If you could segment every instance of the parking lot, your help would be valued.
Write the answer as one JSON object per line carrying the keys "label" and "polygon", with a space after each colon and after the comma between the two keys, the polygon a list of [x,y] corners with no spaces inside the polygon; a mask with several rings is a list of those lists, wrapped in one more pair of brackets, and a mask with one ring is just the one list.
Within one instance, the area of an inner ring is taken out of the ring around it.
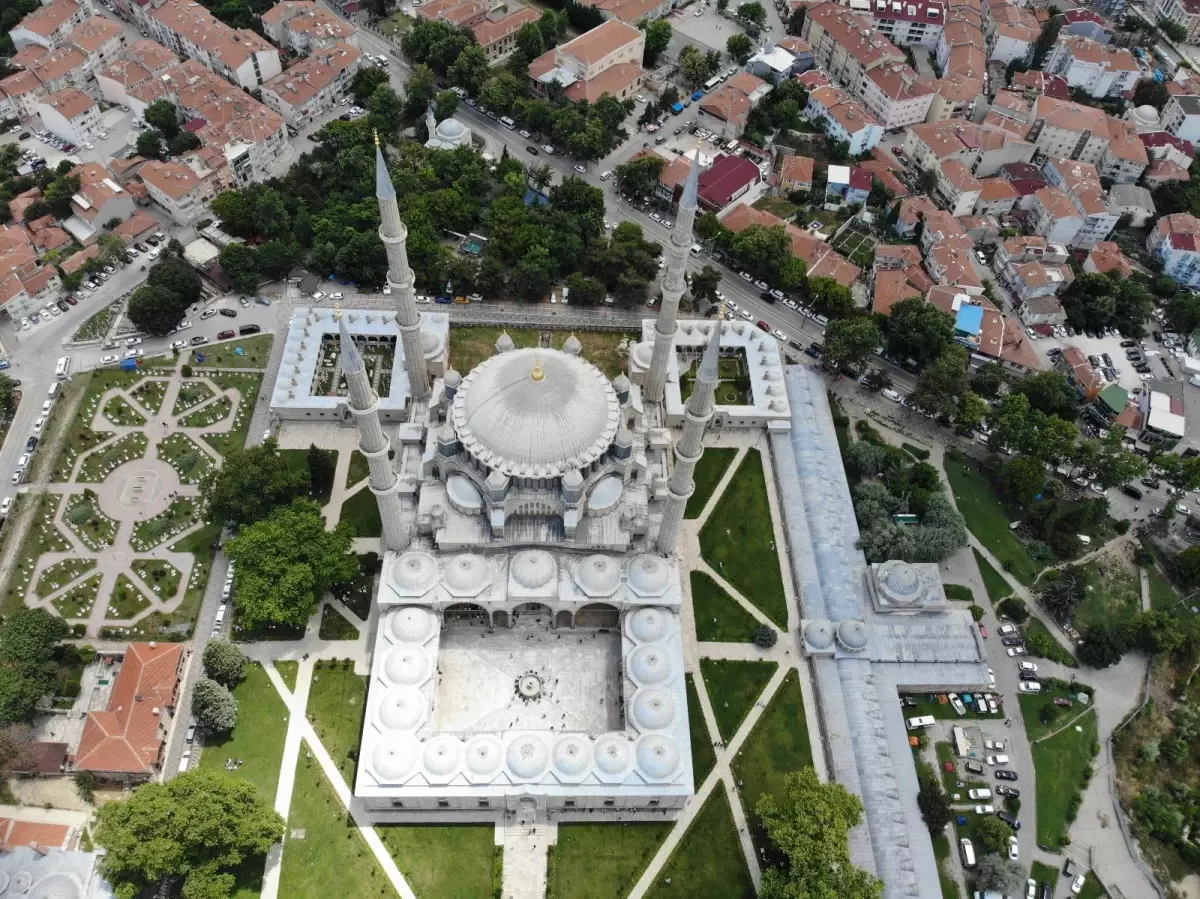
{"label": "parking lot", "polygon": [[[1050,350],[1060,350],[1069,346],[1076,347],[1089,357],[1097,357],[1103,365],[1096,372],[1104,376],[1103,368],[1110,367],[1117,375],[1114,382],[1131,393],[1144,387],[1148,380],[1179,377],[1183,372],[1181,361],[1174,352],[1183,355],[1182,346],[1168,347],[1155,341],[1150,334],[1135,342],[1151,371],[1145,374],[1136,371],[1132,362],[1127,359],[1127,348],[1120,345],[1127,340],[1119,335],[1090,337],[1078,331],[1074,337],[1041,337],[1034,339],[1034,347],[1047,368],[1052,367],[1056,355]],[[1162,332],[1163,327],[1155,321],[1153,328]],[[1105,353],[1110,358],[1112,366],[1104,359]]]}

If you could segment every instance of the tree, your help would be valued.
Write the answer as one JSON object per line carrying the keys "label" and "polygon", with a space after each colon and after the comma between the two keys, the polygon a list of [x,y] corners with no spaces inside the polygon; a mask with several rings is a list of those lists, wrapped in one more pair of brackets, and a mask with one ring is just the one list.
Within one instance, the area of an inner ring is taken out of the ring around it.
{"label": "tree", "polygon": [[328,495],[334,483],[337,451],[320,448],[311,443],[307,453],[307,461],[310,483],[309,490],[312,495],[318,497]]}
{"label": "tree", "polygon": [[1015,896],[1020,895],[1026,881],[1026,871],[1020,863],[998,855],[984,855],[978,861],[978,886],[984,890],[993,891],[999,894]]}
{"label": "tree", "polygon": [[617,165],[614,170],[616,181],[623,193],[633,196],[645,196],[652,195],[660,175],[665,165],[665,159],[656,154],[633,161]]}
{"label": "tree", "polygon": [[128,302],[127,313],[131,321],[139,330],[157,336],[166,335],[176,327],[183,318],[190,303],[173,291],[150,284],[143,284],[134,291]]}
{"label": "tree", "polygon": [[485,50],[477,44],[472,43],[464,48],[455,60],[448,73],[448,80],[450,84],[464,88],[472,96],[478,95],[490,73],[490,66]]}
{"label": "tree", "polygon": [[786,775],[781,792],[765,794],[759,799],[755,810],[774,846],[789,861],[786,867],[772,867],[764,871],[759,895],[765,899],[792,899],[805,896],[854,897],[858,899],[879,899],[883,891],[883,882],[853,865],[850,858],[848,834],[862,819],[863,809],[861,800],[838,783],[821,783],[814,769],[806,766],[798,772]]}
{"label": "tree", "polygon": [[230,243],[219,251],[219,260],[222,270],[231,281],[235,290],[244,293],[253,293],[257,288],[259,280],[258,271],[254,250],[242,243]]}
{"label": "tree", "polygon": [[900,360],[911,359],[919,366],[928,365],[940,357],[953,338],[954,330],[954,319],[945,312],[919,298],[909,298],[897,302],[892,308],[888,326],[887,345],[889,355]]}
{"label": "tree", "polygon": [[544,35],[538,24],[533,22],[526,22],[518,31],[516,37],[517,51],[526,64],[541,56],[545,49]]}
{"label": "tree", "polygon": [[764,27],[766,19],[766,11],[762,4],[758,2],[741,3],[737,8],[737,17],[750,22],[760,28]]}
{"label": "tree", "polygon": [[436,75],[428,65],[420,64],[415,66],[405,84],[405,95],[403,107],[403,118],[410,120],[422,119],[428,106],[432,101],[436,91]]}
{"label": "tree", "polygon": [[68,627],[64,621],[40,608],[21,608],[7,617],[0,629],[0,728],[30,720],[41,697],[53,688],[57,666],[54,661],[54,653],[60,641],[67,635]]}
{"label": "tree", "polygon": [[607,292],[605,285],[597,280],[575,272],[567,277],[566,286],[569,291],[569,297],[571,305],[581,305],[594,306],[603,303]]}
{"label": "tree", "polygon": [[147,275],[147,283],[156,286],[164,288],[178,294],[189,306],[199,300],[202,287],[200,279],[196,272],[176,253],[168,251],[151,267]]}
{"label": "tree", "polygon": [[490,111],[503,115],[511,112],[515,99],[521,94],[521,86],[514,75],[508,72],[502,72],[488,79],[483,86],[479,96],[479,102]]}
{"label": "tree", "polygon": [[0,420],[6,421],[10,420],[16,408],[16,401],[14,392],[15,386],[14,380],[6,375],[0,375]]}
{"label": "tree", "polygon": [[1171,566],[1173,575],[1187,585],[1195,585],[1200,583],[1200,546],[1191,546],[1176,555]]}
{"label": "tree", "polygon": [[790,35],[798,35],[802,32],[803,28],[806,11],[806,7],[800,6],[791,13],[787,22],[787,33]]}
{"label": "tree", "polygon": [[721,273],[711,265],[705,264],[699,272],[693,272],[690,281],[690,289],[694,300],[707,299],[714,303],[718,300],[716,295],[721,283]]}
{"label": "tree", "polygon": [[148,159],[162,160],[165,156],[165,150],[161,136],[158,131],[151,129],[140,131],[135,144],[138,155]]}
{"label": "tree", "polygon": [[813,310],[831,319],[844,317],[852,313],[856,307],[850,289],[829,277],[817,277],[808,280],[808,290]]}
{"label": "tree", "polygon": [[230,449],[221,468],[210,472],[201,480],[200,489],[209,521],[223,525],[244,526],[264,519],[273,511],[308,493],[311,485],[309,473],[292,468],[280,452],[275,439],[268,439],[258,446]]}
{"label": "tree", "polygon": [[919,376],[916,387],[910,395],[910,400],[918,409],[933,414],[950,417],[959,408],[962,398],[968,390],[968,357],[965,348],[956,345],[947,347],[934,365],[926,367]]}
{"label": "tree", "polygon": [[935,778],[921,778],[917,799],[918,807],[930,833],[936,836],[941,833],[954,817],[947,795]]}
{"label": "tree", "polygon": [[1001,473],[1001,483],[1006,493],[1022,505],[1030,506],[1041,491],[1045,482],[1045,471],[1040,460],[1030,456],[1021,455],[1006,463]]}
{"label": "tree", "polygon": [[645,46],[643,64],[648,70],[654,68],[661,53],[667,49],[672,38],[672,29],[670,24],[664,17],[648,23],[644,23],[642,27],[645,32]]}
{"label": "tree", "polygon": [[372,130],[387,135],[397,134],[402,128],[406,117],[414,119],[423,118],[428,102],[419,109],[409,112],[408,101],[404,100],[388,85],[379,85],[372,94],[366,104],[368,115],[367,120]]}
{"label": "tree", "polygon": [[544,41],[546,47],[553,47],[565,32],[568,23],[565,11],[557,12],[553,10],[545,10],[537,23],[542,32]]}
{"label": "tree", "polygon": [[990,408],[984,399],[972,391],[968,391],[964,397],[955,419],[955,427],[963,433],[971,432],[982,424]]}
{"label": "tree", "polygon": [[179,115],[173,103],[168,100],[161,99],[153,102],[146,107],[143,117],[146,123],[161,133],[162,137],[169,140],[179,134]]}
{"label": "tree", "polygon": [[237,602],[245,625],[249,630],[270,622],[302,626],[313,613],[321,597],[331,585],[349,580],[357,572],[357,560],[351,551],[354,530],[345,520],[331,531],[326,531],[319,504],[299,498],[289,506],[274,510],[267,518],[245,527],[227,543],[226,552],[236,563]]}
{"label": "tree", "polygon": [[1041,69],[1046,56],[1056,44],[1061,27],[1062,19],[1058,16],[1051,16],[1044,25],[1034,46],[1031,68],[1036,69]]}
{"label": "tree", "polygon": [[1164,18],[1159,18],[1157,22],[1158,27],[1167,38],[1177,43],[1181,43],[1187,40],[1188,34],[1187,29],[1180,25],[1174,22]]}
{"label": "tree", "polygon": [[778,637],[777,631],[773,628],[767,625],[760,625],[754,632],[753,642],[759,647],[765,649],[770,649],[776,644]]}
{"label": "tree", "polygon": [[1095,668],[1104,668],[1117,663],[1129,648],[1131,643],[1126,624],[1116,621],[1107,621],[1100,623],[1086,625],[1080,629],[1081,642],[1077,651],[1078,658],[1083,663]]}
{"label": "tree", "polygon": [[1135,107],[1146,105],[1151,106],[1160,112],[1170,99],[1170,94],[1164,84],[1153,78],[1145,78],[1138,81],[1135,85],[1131,102]]}
{"label": "tree", "polygon": [[679,58],[680,74],[684,83],[690,90],[694,90],[711,77],[710,65],[707,57],[692,45],[687,45],[680,51]]}
{"label": "tree", "polygon": [[1074,389],[1063,374],[1054,370],[1046,370],[1033,373],[1013,384],[1009,391],[1026,396],[1030,407],[1049,416],[1054,415],[1070,422],[1077,416],[1078,398]]}
{"label": "tree", "polygon": [[237,701],[226,687],[214,680],[203,678],[197,682],[193,692],[192,711],[200,728],[210,733],[220,734],[230,732],[236,724],[238,709]]}
{"label": "tree", "polygon": [[[825,357],[831,364],[857,366],[865,362],[880,344],[881,340],[878,328],[873,318],[865,315],[847,318],[838,318],[829,322],[825,332]],[[825,279],[816,278],[809,282],[820,281]]]}
{"label": "tree", "polygon": [[247,660],[242,651],[225,639],[216,639],[207,643],[202,657],[204,670],[208,677],[225,687],[233,688],[244,679]]}
{"label": "tree", "polygon": [[456,93],[450,90],[444,90],[437,93],[434,98],[434,107],[435,119],[440,122],[453,116],[457,110],[459,99]]}
{"label": "tree", "polygon": [[742,33],[735,33],[728,38],[726,48],[731,58],[739,64],[744,64],[753,52],[754,48],[753,41],[746,35]]}
{"label": "tree", "polygon": [[989,816],[984,816],[976,821],[976,834],[984,854],[991,852],[1000,852],[1007,850],[1008,838],[1013,835],[1013,829],[1006,823],[997,817]]}
{"label": "tree", "polygon": [[1068,566],[1057,571],[1057,576],[1052,578],[1047,577],[1040,600],[1049,613],[1060,623],[1070,620],[1073,613],[1085,596],[1086,589],[1074,566]]}
{"label": "tree", "polygon": [[1073,459],[1075,466],[1105,489],[1126,484],[1146,473],[1146,461],[1123,448],[1124,428],[1114,426],[1105,438],[1080,441]]}
{"label": "tree", "polygon": [[184,897],[213,897],[233,895],[236,870],[247,860],[261,857],[283,837],[284,822],[251,782],[209,769],[193,769],[164,783],[152,782],[141,786],[127,800],[107,803],[100,808],[96,842],[108,851],[102,862],[102,873],[123,899],[151,892],[150,888],[168,878],[181,878]]}
{"label": "tree", "polygon": [[274,280],[282,278],[288,274],[297,260],[297,254],[294,247],[279,241],[268,241],[257,248],[254,255],[258,271],[264,276]]}
{"label": "tree", "polygon": [[1166,303],[1166,315],[1172,329],[1181,334],[1191,334],[1200,324],[1200,296],[1189,291],[1176,292]]}

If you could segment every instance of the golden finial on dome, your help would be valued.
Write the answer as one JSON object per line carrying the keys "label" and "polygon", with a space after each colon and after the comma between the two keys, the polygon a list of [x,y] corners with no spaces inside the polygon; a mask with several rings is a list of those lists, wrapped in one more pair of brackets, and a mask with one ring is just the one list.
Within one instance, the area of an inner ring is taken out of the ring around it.
{"label": "golden finial on dome", "polygon": [[335,301],[333,305],[333,314],[335,321],[340,321],[342,317],[342,309],[340,301]]}
{"label": "golden finial on dome", "polygon": [[381,147],[380,146],[380,141],[377,129],[373,129],[374,141],[377,148]]}
{"label": "golden finial on dome", "polygon": [[544,380],[545,374],[540,357],[541,356],[535,357],[535,360],[530,377],[535,382],[540,382]]}

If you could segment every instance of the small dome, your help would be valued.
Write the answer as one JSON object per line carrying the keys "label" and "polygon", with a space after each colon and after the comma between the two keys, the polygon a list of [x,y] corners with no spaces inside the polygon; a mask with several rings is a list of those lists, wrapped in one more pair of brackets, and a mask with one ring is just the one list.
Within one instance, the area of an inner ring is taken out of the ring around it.
{"label": "small dome", "polygon": [[537,735],[528,734],[517,737],[509,745],[505,756],[508,769],[517,777],[527,780],[538,779],[545,771],[549,762],[549,750],[544,740]]}
{"label": "small dome", "polygon": [[615,444],[620,447],[625,448],[631,448],[633,441],[632,433],[624,427],[619,430],[615,439]]}
{"label": "small dome", "polygon": [[575,579],[582,590],[590,596],[608,596],[615,592],[619,584],[621,575],[620,566],[616,559],[598,554],[587,556],[575,569]]}
{"label": "small dome", "polygon": [[628,669],[630,677],[640,685],[655,685],[665,683],[672,677],[672,668],[671,659],[666,650],[655,646],[643,646],[634,650],[629,656]]}
{"label": "small dome", "polygon": [[640,738],[637,744],[636,755],[639,769],[647,776],[654,779],[665,779],[674,775],[679,767],[680,757],[675,741],[669,737],[659,734],[652,734]]}
{"label": "small dome", "polygon": [[491,581],[491,568],[482,556],[467,553],[453,557],[446,563],[443,575],[444,584],[453,595],[475,595]]}
{"label": "small dome", "polygon": [[423,755],[423,766],[429,774],[439,777],[445,777],[455,772],[458,768],[462,752],[462,743],[457,739],[448,735],[438,735],[427,743]]}
{"label": "small dome", "polygon": [[437,351],[441,345],[441,339],[435,332],[429,331],[421,331],[421,343],[423,352],[427,354]]}
{"label": "small dome", "polygon": [[583,775],[591,764],[591,748],[588,741],[579,735],[567,735],[558,740],[555,744],[553,752],[553,765],[556,770],[567,777],[577,777]]}
{"label": "small dome", "polygon": [[919,575],[913,565],[901,560],[889,560],[878,567],[876,574],[877,584],[887,599],[896,604],[910,604],[919,600],[924,592]]}
{"label": "small dome", "polygon": [[773,397],[783,396],[783,386],[777,383],[772,383],[767,386],[766,391],[766,395]]}
{"label": "small dome", "polygon": [[634,612],[629,618],[629,630],[632,637],[639,643],[652,643],[660,641],[671,632],[671,623],[667,613],[657,608],[643,608]]}
{"label": "small dome", "polygon": [[660,687],[650,687],[637,691],[632,704],[632,718],[636,727],[643,731],[668,729],[674,722],[676,717],[676,708],[673,696],[668,689]]}
{"label": "small dome", "polygon": [[511,337],[505,332],[503,332],[496,341],[495,347],[498,353],[503,353],[515,349],[515,345]]}
{"label": "small dome", "polygon": [[73,876],[62,872],[54,872],[38,881],[33,890],[29,893],[30,899],[79,899],[83,895],[80,885]]}
{"label": "small dome", "polygon": [[466,130],[464,125],[456,119],[452,117],[443,120],[436,127],[436,134],[441,138],[445,140],[458,140],[462,138]]}
{"label": "small dome", "polygon": [[455,369],[452,368],[447,370],[443,376],[443,382],[446,387],[455,388],[461,385],[462,377]]}
{"label": "small dome", "polygon": [[631,386],[628,377],[622,373],[613,380],[612,385],[615,391],[619,393],[625,393],[629,392]]}
{"label": "small dome", "polygon": [[1160,113],[1152,106],[1147,104],[1136,107],[1133,112],[1134,121],[1138,124],[1149,125],[1156,123],[1160,121]]}
{"label": "small dome", "polygon": [[563,352],[573,355],[578,355],[582,350],[582,344],[574,334],[571,334],[563,344]]}
{"label": "small dome", "polygon": [[671,577],[670,569],[665,560],[653,555],[644,554],[636,557],[629,564],[627,570],[627,584],[634,592],[642,596],[661,596],[669,585]]}
{"label": "small dome", "polygon": [[415,768],[417,745],[411,737],[385,737],[379,744],[372,755],[371,766],[376,778],[382,782],[397,782],[404,779]]}
{"label": "small dome", "polygon": [[401,595],[410,596],[421,596],[434,586],[437,579],[437,565],[432,555],[422,552],[409,552],[400,556],[392,568],[391,578],[394,586]]}
{"label": "small dome", "polygon": [[464,754],[467,769],[476,777],[485,778],[491,777],[498,773],[502,764],[502,751],[500,743],[494,736],[482,735],[472,739],[467,743]]}
{"label": "small dome", "polygon": [[604,773],[611,776],[621,775],[627,771],[631,762],[631,754],[629,742],[622,734],[609,733],[600,737],[595,746],[595,756],[596,766]]}
{"label": "small dome", "polygon": [[429,664],[425,652],[421,649],[406,645],[401,645],[393,648],[388,654],[384,667],[385,674],[390,682],[396,685],[417,686],[424,682],[429,673]]}
{"label": "small dome", "polygon": [[831,646],[834,638],[829,622],[822,620],[814,620],[807,623],[804,630],[804,637],[807,643],[815,649],[826,649]]}
{"label": "small dome", "polygon": [[641,367],[646,368],[650,366],[653,354],[653,342],[643,341],[638,343],[634,352],[634,357]]}
{"label": "small dome", "polygon": [[394,610],[391,614],[388,627],[393,637],[398,641],[417,644],[425,642],[432,634],[436,625],[435,616],[429,611],[422,608],[409,606]]}
{"label": "small dome", "polygon": [[867,631],[864,623],[859,620],[847,619],[840,622],[837,627],[836,635],[838,643],[848,652],[857,652],[863,650],[867,643]]}
{"label": "small dome", "polygon": [[513,579],[516,583],[528,589],[537,589],[543,587],[555,577],[557,572],[557,565],[553,556],[544,550],[526,550],[518,553],[514,556],[510,564],[510,572]]}
{"label": "small dome", "polygon": [[427,710],[427,704],[423,695],[416,688],[409,686],[398,686],[387,691],[378,709],[378,717],[381,724],[387,729],[407,731],[416,729],[424,721]]}

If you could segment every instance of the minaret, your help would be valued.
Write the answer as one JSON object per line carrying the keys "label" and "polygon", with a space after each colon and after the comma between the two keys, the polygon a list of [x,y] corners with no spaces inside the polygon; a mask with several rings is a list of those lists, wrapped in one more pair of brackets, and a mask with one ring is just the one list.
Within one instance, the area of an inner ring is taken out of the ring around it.
{"label": "minaret", "polygon": [[694,489],[693,475],[695,467],[703,453],[703,435],[713,415],[715,391],[718,381],[720,339],[724,310],[721,303],[712,336],[705,350],[693,391],[686,405],[683,432],[675,447],[675,464],[668,486],[668,495],[656,541],[658,552],[670,554],[675,552],[678,534],[688,500]]}
{"label": "minaret", "polygon": [[378,413],[378,397],[372,388],[360,354],[338,309],[339,337],[342,351],[341,368],[346,377],[349,391],[348,408],[355,419],[359,438],[359,449],[367,459],[369,467],[369,488],[376,498],[382,523],[383,550],[398,551],[407,547],[410,539],[408,529],[405,525],[401,500],[397,489],[398,479],[389,459],[390,443],[382,428]]}
{"label": "minaret", "polygon": [[376,134],[376,189],[381,215],[380,238],[385,245],[388,261],[388,282],[396,299],[396,310],[411,398],[421,401],[430,395],[431,385],[421,340],[421,316],[417,309],[413,287],[414,277],[408,263],[406,250],[407,228],[400,219],[395,190]]}
{"label": "minaret", "polygon": [[669,357],[673,347],[679,302],[685,288],[684,275],[688,254],[693,242],[692,232],[697,204],[697,190],[700,167],[699,158],[700,152],[698,147],[693,158],[680,203],[677,219],[665,250],[666,261],[662,285],[663,299],[655,327],[655,339],[651,364],[644,388],[644,400],[656,404],[662,401],[667,377]]}

